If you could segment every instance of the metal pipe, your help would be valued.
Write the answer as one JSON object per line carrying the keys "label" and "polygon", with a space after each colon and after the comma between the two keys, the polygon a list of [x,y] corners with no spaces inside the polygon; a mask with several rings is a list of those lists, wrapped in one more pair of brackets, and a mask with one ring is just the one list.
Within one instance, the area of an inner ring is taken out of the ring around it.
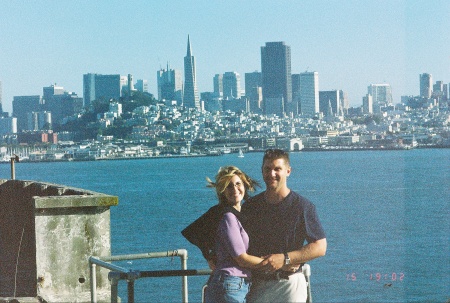
{"label": "metal pipe", "polygon": [[157,258],[170,257],[178,256],[181,257],[185,256],[187,259],[187,250],[185,249],[175,249],[175,250],[160,252],[151,252],[139,254],[134,254],[120,255],[112,256],[98,257],[99,260],[105,261],[109,262],[110,261],[135,260],[136,259]]}
{"label": "metal pipe", "polygon": [[91,303],[97,303],[97,299],[96,282],[96,264],[94,263],[89,262],[90,264],[90,278],[91,296]]}
{"label": "metal pipe", "polygon": [[128,272],[128,270],[122,267],[109,263],[108,263],[96,258],[97,257],[90,257],[89,260],[89,262],[96,264],[113,271],[124,273]]}
{"label": "metal pipe", "polygon": [[128,280],[128,303],[134,303],[134,280],[130,280],[129,282]]}
{"label": "metal pipe", "polygon": [[115,272],[110,272],[110,273],[108,276],[111,282],[111,302],[114,303],[118,303],[119,300],[118,295],[118,283],[119,279],[113,274],[114,275],[110,275]]}
{"label": "metal pipe", "polygon": [[[188,303],[188,283],[187,276],[183,276],[182,279],[182,297],[183,303]],[[186,252],[180,255],[181,260],[181,264],[182,270],[187,270],[187,257],[188,259],[187,251],[184,251]]]}
{"label": "metal pipe", "polygon": [[307,284],[307,303],[312,303],[311,285],[310,280],[311,273],[311,269],[309,264],[304,264],[302,270],[303,274],[304,272],[306,282]]}
{"label": "metal pipe", "polygon": [[15,180],[15,164],[14,166],[15,161],[15,157],[11,157],[11,180]]}

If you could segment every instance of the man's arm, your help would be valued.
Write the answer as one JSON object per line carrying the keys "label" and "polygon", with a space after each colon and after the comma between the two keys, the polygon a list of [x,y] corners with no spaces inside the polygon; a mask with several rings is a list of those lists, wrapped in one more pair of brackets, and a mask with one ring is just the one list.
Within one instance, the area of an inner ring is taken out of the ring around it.
{"label": "man's arm", "polygon": [[288,271],[292,271],[293,267],[299,266],[300,264],[305,263],[316,258],[324,256],[326,254],[327,244],[326,238],[324,238],[313,242],[309,243],[298,250],[287,252],[289,257],[291,261],[291,265],[285,265],[285,258],[284,254],[274,254],[265,256],[265,260],[261,263],[262,270],[269,271],[275,271],[281,269]]}

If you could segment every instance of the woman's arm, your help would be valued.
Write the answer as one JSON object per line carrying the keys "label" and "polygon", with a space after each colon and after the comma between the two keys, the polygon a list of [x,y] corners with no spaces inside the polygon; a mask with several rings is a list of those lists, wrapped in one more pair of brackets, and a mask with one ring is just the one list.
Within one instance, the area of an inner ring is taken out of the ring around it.
{"label": "woman's arm", "polygon": [[248,253],[244,253],[236,257],[234,257],[234,259],[238,264],[239,266],[248,268],[253,269],[259,268],[264,260],[262,258],[247,254]]}

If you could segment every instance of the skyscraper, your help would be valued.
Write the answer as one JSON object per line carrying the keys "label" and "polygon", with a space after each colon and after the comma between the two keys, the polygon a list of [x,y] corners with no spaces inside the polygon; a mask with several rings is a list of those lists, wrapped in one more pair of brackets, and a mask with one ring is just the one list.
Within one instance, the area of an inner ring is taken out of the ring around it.
{"label": "skyscraper", "polygon": [[[319,111],[323,113],[325,116],[329,116],[330,114],[334,115],[338,115],[341,107],[340,96],[339,91],[337,90],[333,90],[331,91],[319,91]],[[330,107],[331,105],[331,109],[330,111]]]}
{"label": "skyscraper", "polygon": [[[305,115],[312,116],[319,112],[319,81],[318,72],[305,72],[300,74],[300,88],[299,95],[301,112]],[[328,109],[328,103],[327,106]]]}
{"label": "skyscraper", "polygon": [[187,108],[193,108],[200,109],[200,102],[196,79],[196,72],[195,59],[192,53],[189,34],[188,36],[187,47],[187,53],[184,59],[184,75],[185,81],[184,88],[183,105]]}
{"label": "skyscraper", "polygon": [[182,101],[182,91],[183,87],[182,80],[182,75],[180,70],[169,69],[169,64],[167,64],[167,69],[160,69],[157,73],[158,97],[159,100],[170,100],[168,101],[176,100],[178,105],[181,105]]}
{"label": "skyscraper", "polygon": [[135,88],[139,91],[143,93],[148,93],[148,81],[145,79],[138,79],[136,82]]}
{"label": "skyscraper", "polygon": [[245,97],[249,98],[250,106],[250,111],[256,113],[260,113],[261,109],[262,95],[262,76],[261,72],[256,71],[251,73],[245,73]]}
{"label": "skyscraper", "polygon": [[265,46],[261,47],[261,60],[262,82],[263,103],[264,113],[267,114],[276,114],[280,116],[289,111],[291,111],[292,103],[291,59],[291,53],[290,46],[286,46],[284,42],[266,42]]}
{"label": "skyscraper", "polygon": [[223,96],[223,75],[221,74],[216,74],[213,79],[213,82],[214,92],[218,98]]}
{"label": "skyscraper", "polygon": [[388,84],[372,84],[368,86],[368,94],[372,96],[373,104],[373,113],[377,114],[381,112],[381,108],[392,104],[393,103],[391,86]]}
{"label": "skyscraper", "polygon": [[54,85],[47,87],[43,87],[43,96],[44,102],[43,107],[43,111],[51,112],[51,125],[59,124],[63,123],[64,118],[72,116],[82,111],[83,105],[83,99],[78,97],[75,93],[71,92],[66,92],[63,87]]}
{"label": "skyscraper", "polygon": [[223,76],[223,98],[226,99],[239,99],[241,98],[240,79],[240,75],[236,72],[225,72]]}
{"label": "skyscraper", "polygon": [[13,116],[17,118],[17,127],[18,131],[27,130],[28,124],[28,113],[33,112],[37,112],[41,111],[43,103],[43,99],[38,95],[34,95],[32,96],[14,96],[12,105],[13,107]]}
{"label": "skyscraper", "polygon": [[432,90],[432,75],[427,73],[422,73],[424,74],[420,74],[420,97],[427,98],[431,98]]}
{"label": "skyscraper", "polygon": [[121,96],[123,87],[128,85],[128,77],[126,76],[121,77],[119,74],[111,75],[105,75],[88,73],[83,75],[83,90],[84,106],[90,106],[91,102],[95,100],[103,98],[108,100],[110,99],[119,100]]}

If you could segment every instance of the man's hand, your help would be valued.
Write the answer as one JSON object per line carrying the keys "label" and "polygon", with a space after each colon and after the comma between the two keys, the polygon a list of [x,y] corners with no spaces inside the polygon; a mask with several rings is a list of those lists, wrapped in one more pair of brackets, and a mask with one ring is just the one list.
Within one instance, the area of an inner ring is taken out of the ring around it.
{"label": "man's hand", "polygon": [[260,264],[262,265],[261,270],[263,271],[270,272],[274,272],[284,266],[285,259],[284,254],[270,254],[272,255],[264,256],[264,261]]}
{"label": "man's hand", "polygon": [[260,265],[259,270],[267,272],[274,272],[278,270],[278,269],[282,269],[284,271],[291,272],[295,272],[299,269],[300,265],[288,264],[290,265],[285,265],[285,258],[284,254],[273,254],[271,255],[263,256],[264,260]]}

